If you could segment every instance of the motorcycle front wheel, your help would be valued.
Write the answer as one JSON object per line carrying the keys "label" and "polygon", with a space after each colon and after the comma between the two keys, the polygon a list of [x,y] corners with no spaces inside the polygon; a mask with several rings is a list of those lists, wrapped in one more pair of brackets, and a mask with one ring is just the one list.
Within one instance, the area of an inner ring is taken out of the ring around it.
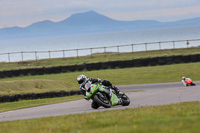
{"label": "motorcycle front wheel", "polygon": [[112,106],[111,103],[106,96],[100,93],[98,95],[97,93],[94,97],[94,100],[101,106],[105,107],[106,108],[110,108]]}

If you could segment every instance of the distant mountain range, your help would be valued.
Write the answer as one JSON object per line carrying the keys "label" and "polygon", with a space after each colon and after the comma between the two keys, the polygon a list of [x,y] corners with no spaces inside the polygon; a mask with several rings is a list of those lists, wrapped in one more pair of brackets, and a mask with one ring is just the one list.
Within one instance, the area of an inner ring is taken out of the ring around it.
{"label": "distant mountain range", "polygon": [[29,26],[24,28],[20,27],[16,27],[4,28],[0,29],[0,39],[9,39],[26,38],[54,36],[66,35],[85,34],[97,33],[114,32],[127,31],[146,30],[153,29],[168,28],[179,27],[196,26],[200,26],[200,18],[187,19],[173,22],[161,22],[152,20],[148,20],[126,21],[120,21],[114,20],[98,13],[93,11],[89,11],[89,12],[74,14],[68,18],[62,21],[58,22],[53,22],[48,20],[35,23]]}

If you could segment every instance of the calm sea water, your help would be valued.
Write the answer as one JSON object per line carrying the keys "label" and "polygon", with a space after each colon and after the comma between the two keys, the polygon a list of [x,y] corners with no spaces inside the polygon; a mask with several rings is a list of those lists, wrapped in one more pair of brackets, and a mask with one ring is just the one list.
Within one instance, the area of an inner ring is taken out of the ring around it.
{"label": "calm sea water", "polygon": [[[27,51],[44,51],[63,50],[76,49],[87,48],[104,47],[118,45],[135,44],[142,43],[155,42],[164,41],[185,40],[196,39],[200,39],[200,25],[195,27],[188,27],[178,28],[162,29],[154,30],[125,32],[111,33],[83,35],[69,36],[50,37],[46,38],[34,38],[14,40],[0,40],[0,47],[1,45],[0,53],[16,52]],[[28,60],[37,58],[40,59],[45,58],[49,58],[49,53],[40,53],[34,54],[36,53],[27,54],[23,53],[23,60],[21,54],[0,55],[0,61],[15,61]],[[76,51],[69,52],[54,52],[50,54],[51,58],[59,57],[63,57],[76,56]],[[89,50],[79,50],[79,56],[89,54],[92,52]],[[133,49],[129,45],[129,47],[120,48],[119,51],[122,52],[129,52]],[[134,46],[134,51],[140,51],[144,50],[144,46]],[[161,44],[161,48],[168,48],[172,47],[172,43]],[[158,44],[147,46],[148,50],[155,49],[159,48]],[[186,44],[182,43],[178,44],[177,42],[176,48],[182,47],[186,47]],[[106,49],[107,52],[111,51],[112,52],[117,52],[117,48]],[[99,52],[103,52],[104,49],[92,50],[93,53]],[[190,46],[199,46],[200,42],[198,43],[190,43]]]}

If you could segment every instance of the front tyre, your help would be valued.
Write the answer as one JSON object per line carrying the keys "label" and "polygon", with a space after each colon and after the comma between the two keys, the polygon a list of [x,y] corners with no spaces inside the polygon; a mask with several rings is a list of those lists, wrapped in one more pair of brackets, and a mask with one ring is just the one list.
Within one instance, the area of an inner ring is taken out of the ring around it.
{"label": "front tyre", "polygon": [[105,107],[106,108],[110,108],[112,106],[111,103],[106,96],[100,93],[98,94],[96,94],[93,99],[94,99],[95,103],[96,102],[101,106]]}

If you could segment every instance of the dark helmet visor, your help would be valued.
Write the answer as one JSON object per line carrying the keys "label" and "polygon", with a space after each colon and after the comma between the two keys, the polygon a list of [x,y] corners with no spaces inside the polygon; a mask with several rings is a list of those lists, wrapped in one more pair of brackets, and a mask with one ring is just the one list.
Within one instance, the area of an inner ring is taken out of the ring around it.
{"label": "dark helmet visor", "polygon": [[85,79],[82,79],[78,81],[79,84],[83,84],[81,83],[85,82]]}

